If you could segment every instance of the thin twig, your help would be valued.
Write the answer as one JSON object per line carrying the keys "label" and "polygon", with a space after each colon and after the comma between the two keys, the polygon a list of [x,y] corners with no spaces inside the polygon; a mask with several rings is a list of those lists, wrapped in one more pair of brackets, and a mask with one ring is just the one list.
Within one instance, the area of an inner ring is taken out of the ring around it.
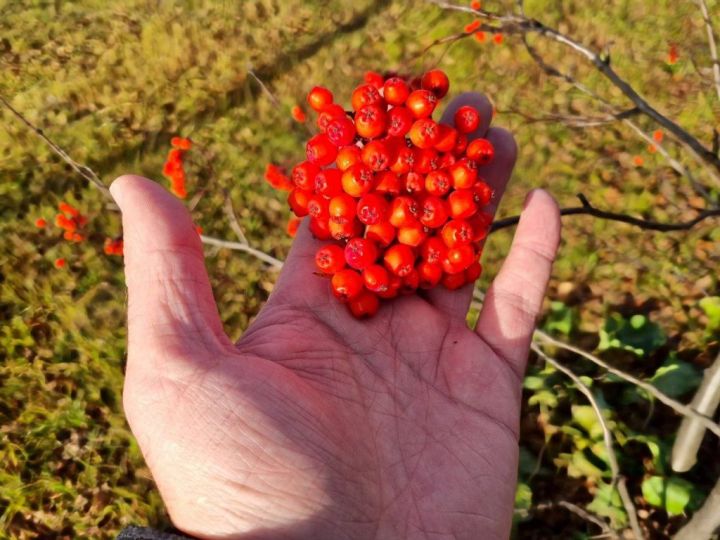
{"label": "thin twig", "polygon": [[249,254],[266,263],[276,269],[281,269],[283,265],[283,262],[276,258],[244,243],[229,241],[207,236],[201,235],[203,243],[219,247],[242,251]]}
{"label": "thin twig", "polygon": [[681,415],[692,418],[716,435],[720,438],[720,425],[716,424],[711,418],[684,404],[671,398],[658,389],[653,385],[615,367],[599,357],[582,349],[556,339],[552,337],[544,331],[537,329],[534,334],[534,338],[543,342],[574,353],[590,361],[614,375],[640,388],[659,401]]}
{"label": "thin twig", "polygon": [[[559,213],[563,216],[578,215],[589,215],[599,219],[620,222],[636,226],[642,229],[664,232],[685,231],[689,230],[699,223],[707,219],[720,216],[720,208],[709,209],[698,213],[696,217],[690,220],[682,222],[660,222],[638,218],[624,214],[601,210],[591,205],[584,195],[577,194],[583,206],[561,208]],[[513,216],[495,221],[490,228],[491,233],[501,229],[517,225],[521,216]]]}
{"label": "thin twig", "polygon": [[626,81],[617,74],[608,60],[583,44],[553,28],[549,27],[537,20],[516,14],[501,15],[483,10],[475,10],[467,6],[450,3],[442,0],[426,0],[444,9],[469,13],[498,24],[497,30],[509,34],[524,34],[534,33],[561,44],[574,51],[588,60],[617,88],[645,114],[671,133],[693,153],[720,171],[720,158],[696,138],[677,124],[659,112]]}
{"label": "thin twig", "polygon": [[636,510],[628,491],[624,478],[621,474],[614,447],[612,433],[605,419],[601,409],[592,392],[573,371],[545,353],[536,343],[532,342],[531,347],[534,352],[547,362],[570,378],[575,384],[579,391],[585,395],[594,410],[603,433],[603,440],[607,455],[612,478],[612,485],[617,489],[630,522],[633,533],[637,540],[641,540],[643,536],[639,524]]}
{"label": "thin twig", "polygon": [[704,0],[696,0],[701,11],[705,25],[708,38],[708,45],[712,62],[712,68],[715,84],[715,88],[720,101],[720,62],[718,59],[718,51],[714,35],[714,31],[710,17],[706,1]]}
{"label": "thin twig", "polygon": [[14,116],[39,137],[58,155],[79,174],[85,178],[88,182],[107,196],[112,199],[108,188],[92,170],[86,166],[76,162],[59,146],[46,136],[42,129],[38,128],[33,124],[22,114],[17,110],[2,96],[0,96],[0,101]]}
{"label": "thin twig", "polygon": [[249,243],[240,224],[236,214],[233,207],[232,201],[229,195],[226,195],[224,206],[224,210],[225,212],[231,227],[242,243],[249,245]]}
{"label": "thin twig", "polygon": [[527,509],[516,509],[515,514],[524,517],[532,513],[541,512],[559,507],[564,508],[584,520],[594,524],[600,528],[604,537],[613,538],[618,538],[617,533],[611,529],[607,523],[597,516],[589,512],[585,509],[568,501],[561,500],[556,502],[554,501],[539,503]]}
{"label": "thin twig", "polygon": [[259,85],[263,91],[268,97],[276,107],[281,107],[281,103],[279,101],[269,89],[265,84],[255,73],[252,68],[248,68],[247,72]]}

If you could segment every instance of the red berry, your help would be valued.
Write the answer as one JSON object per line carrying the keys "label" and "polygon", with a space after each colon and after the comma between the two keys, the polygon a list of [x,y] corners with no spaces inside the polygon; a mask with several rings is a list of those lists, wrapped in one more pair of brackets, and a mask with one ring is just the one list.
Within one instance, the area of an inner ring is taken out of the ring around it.
{"label": "red berry", "polygon": [[399,277],[403,277],[409,274],[413,269],[415,258],[415,256],[412,250],[409,246],[401,244],[395,244],[386,250],[383,259],[386,268]]}
{"label": "red berry", "polygon": [[398,77],[394,77],[385,81],[383,88],[383,95],[386,102],[392,105],[403,105],[407,99],[410,93],[410,89],[407,83],[402,79]]}
{"label": "red berry", "polygon": [[328,139],[337,147],[349,145],[354,141],[356,133],[355,125],[352,120],[345,116],[341,118],[336,118],[332,120],[327,124],[326,132]]}
{"label": "red berry", "polygon": [[465,270],[465,278],[466,282],[470,283],[475,281],[481,276],[482,272],[482,266],[479,262],[475,261]]}
{"label": "red berry", "polygon": [[403,174],[409,172],[414,168],[416,156],[414,149],[406,147],[399,149],[394,160],[390,166],[391,171],[397,174]]}
{"label": "red berry", "polygon": [[467,135],[463,133],[458,133],[457,139],[454,147],[452,151],[453,155],[460,157],[465,153],[468,143]]}
{"label": "red berry", "polygon": [[322,247],[316,252],[315,261],[317,267],[321,273],[333,275],[345,268],[345,261],[343,248],[335,244],[331,244]]}
{"label": "red berry", "polygon": [[357,205],[357,215],[359,220],[366,225],[373,225],[386,220],[389,206],[384,197],[374,193],[368,193],[361,198]]}
{"label": "red berry", "polygon": [[329,213],[331,221],[342,222],[352,221],[356,215],[356,200],[351,196],[346,193],[342,193],[332,198],[329,203]]}
{"label": "red berry", "polygon": [[418,194],[424,191],[424,183],[425,179],[424,175],[414,172],[409,172],[402,177],[402,182],[403,190],[408,193],[413,194]]}
{"label": "red berry", "polygon": [[318,112],[322,111],[323,107],[333,102],[333,95],[327,88],[316,86],[307,94],[307,102],[314,110]]}
{"label": "red berry", "polygon": [[329,168],[321,170],[315,175],[314,184],[314,188],[315,192],[326,197],[331,198],[341,194],[343,192],[341,180],[342,172],[338,169],[333,169]]}
{"label": "red berry", "polygon": [[416,118],[426,118],[431,116],[437,104],[437,98],[433,93],[427,90],[420,89],[411,92],[406,101],[406,105],[411,111]]}
{"label": "red berry", "polygon": [[480,165],[486,165],[493,161],[494,155],[494,147],[488,139],[479,138],[474,140],[468,144],[466,151],[467,157],[475,161]]}
{"label": "red berry", "polygon": [[463,271],[469,267],[475,260],[476,254],[472,246],[468,245],[459,245],[449,249],[447,255],[447,259],[453,267],[459,269],[459,271]]}
{"label": "red berry", "polygon": [[377,292],[377,294],[380,298],[387,299],[393,298],[397,296],[399,292],[403,282],[402,278],[395,275],[391,275],[390,280],[390,284],[389,288],[385,291]]}
{"label": "red berry", "polygon": [[363,281],[361,275],[355,270],[345,268],[334,274],[331,281],[332,291],[335,296],[342,301],[347,301],[357,297],[363,292]]}
{"label": "red berry", "polygon": [[470,223],[464,220],[452,219],[444,225],[441,232],[441,236],[445,244],[450,248],[465,244],[470,244],[473,240],[474,231]]}
{"label": "red berry", "polygon": [[473,132],[478,128],[480,121],[480,116],[478,110],[471,106],[461,106],[456,112],[454,116],[454,121],[456,129],[460,132],[465,134]]}
{"label": "red berry", "polygon": [[365,237],[378,243],[380,246],[385,247],[389,246],[395,238],[396,232],[396,228],[386,221],[383,221],[372,225],[368,225],[365,230]]}
{"label": "red berry", "polygon": [[374,171],[380,171],[385,169],[390,165],[391,155],[390,149],[388,144],[380,140],[374,140],[365,145],[361,152],[362,160],[368,167]]}
{"label": "red berry", "polygon": [[406,227],[417,223],[417,218],[419,211],[417,202],[413,199],[407,196],[398,196],[391,202],[389,222],[396,227]]}
{"label": "red berry", "polygon": [[361,162],[361,151],[357,146],[351,145],[353,146],[346,146],[339,149],[335,162],[338,168],[342,171],[346,170],[356,163]]}
{"label": "red berry", "polygon": [[326,240],[331,238],[331,233],[329,227],[329,221],[325,220],[311,219],[309,225],[309,229],[311,233],[316,239],[321,240]]}
{"label": "red berry", "polygon": [[346,193],[354,197],[360,197],[368,192],[372,189],[374,181],[374,176],[372,170],[362,163],[357,163],[344,172],[341,178],[343,189]]}
{"label": "red berry", "polygon": [[397,241],[401,244],[407,245],[412,247],[416,247],[420,246],[427,236],[426,228],[419,222],[414,222],[397,229]]}
{"label": "red berry", "polygon": [[477,177],[477,166],[475,162],[466,158],[463,158],[451,166],[449,170],[453,183],[453,187],[456,189],[468,189],[472,187],[476,181]]}
{"label": "red berry", "polygon": [[298,188],[294,188],[290,193],[288,197],[288,202],[293,213],[298,217],[303,217],[308,215],[308,206],[310,199],[312,196],[312,192]]}
{"label": "red berry", "polygon": [[451,290],[455,290],[465,285],[466,284],[465,277],[463,273],[456,273],[454,274],[444,274],[442,279],[442,283],[447,289]]}
{"label": "red berry", "polygon": [[415,146],[422,149],[431,148],[439,141],[440,135],[440,129],[437,123],[431,119],[427,118],[422,118],[414,122],[408,134],[410,139]]}
{"label": "red berry", "polygon": [[332,103],[323,107],[321,112],[319,114],[316,123],[319,129],[324,132],[327,128],[328,124],[333,120],[346,117],[345,109],[338,104]]}
{"label": "red berry", "polygon": [[362,318],[371,317],[376,314],[380,306],[380,302],[377,295],[368,291],[364,291],[357,296],[357,297],[350,300],[348,306],[353,316],[358,319]]}
{"label": "red berry", "polygon": [[377,138],[384,134],[387,126],[387,116],[384,110],[377,105],[366,105],[359,109],[355,115],[355,124],[357,132],[360,136],[369,139]]}
{"label": "red berry", "polygon": [[421,82],[422,88],[431,92],[439,99],[443,98],[447,93],[449,89],[449,80],[446,74],[442,70],[437,69],[426,72],[422,77]]}
{"label": "red berry", "polygon": [[321,220],[329,219],[329,199],[321,195],[315,194],[308,200],[307,210],[308,214],[313,218]]}
{"label": "red berry", "polygon": [[376,180],[375,191],[382,194],[396,195],[399,194],[401,186],[400,180],[394,172],[390,171],[384,171],[376,174]]}
{"label": "red berry", "polygon": [[345,241],[362,233],[362,227],[358,220],[355,219],[342,221],[331,219],[328,224],[330,235],[334,240]]}
{"label": "red berry", "polygon": [[397,137],[403,137],[409,132],[415,119],[414,114],[407,108],[402,106],[392,107],[388,113],[388,125],[387,130],[389,135]]}
{"label": "red berry", "polygon": [[374,263],[378,256],[378,249],[373,241],[363,238],[351,238],[347,243],[344,251],[345,255],[345,259],[348,265],[356,269],[361,270],[369,266]]}
{"label": "red berry", "polygon": [[372,264],[363,270],[362,275],[365,287],[369,290],[375,292],[382,292],[387,291],[390,287],[390,282],[391,280],[390,275],[384,267],[378,264]]}
{"label": "red berry", "polygon": [[448,249],[442,239],[436,236],[428,237],[421,247],[420,254],[422,259],[427,262],[432,264],[439,265],[443,262],[441,261],[446,258]]}
{"label": "red berry", "polygon": [[415,155],[415,161],[413,166],[413,170],[420,173],[426,174],[439,168],[440,164],[440,159],[436,151],[431,148],[423,148],[425,149],[416,148],[414,153]]}
{"label": "red berry", "polygon": [[310,190],[314,189],[314,183],[316,175],[319,173],[320,169],[317,165],[308,161],[304,161],[294,167],[291,173],[291,178],[294,185],[299,188],[305,190]]}
{"label": "red berry", "polygon": [[439,135],[438,140],[435,144],[435,149],[440,152],[451,152],[456,145],[458,134],[457,130],[445,124],[439,124]]}
{"label": "red berry", "polygon": [[444,196],[450,190],[452,183],[452,177],[444,170],[436,170],[428,173],[425,179],[425,189],[429,194],[437,196]]}
{"label": "red berry", "polygon": [[352,108],[356,111],[367,105],[376,105],[381,103],[382,99],[378,90],[376,87],[370,84],[364,84],[355,88],[351,96],[351,102]]}
{"label": "red berry", "polygon": [[326,166],[331,164],[335,159],[337,155],[337,148],[330,140],[327,135],[321,133],[314,136],[307,142],[306,151],[308,161],[320,166]]}
{"label": "red berry", "polygon": [[485,182],[481,180],[477,181],[472,189],[474,196],[475,203],[480,207],[488,205],[492,199],[493,195],[493,189]]}
{"label": "red berry", "polygon": [[425,289],[429,289],[435,287],[440,281],[443,274],[442,267],[438,264],[430,263],[426,261],[422,261],[417,268],[420,280],[419,287]]}
{"label": "red berry", "polygon": [[379,73],[372,71],[367,71],[364,75],[364,82],[373,86],[379,90],[383,87],[384,81],[383,76]]}
{"label": "red berry", "polygon": [[442,198],[430,195],[423,198],[420,204],[420,222],[424,225],[431,228],[439,228],[448,220],[448,205]]}
{"label": "red berry", "polygon": [[453,218],[460,219],[468,218],[477,212],[477,208],[475,198],[474,190],[456,190],[449,194],[447,199],[449,206],[450,214]]}
{"label": "red berry", "polygon": [[420,283],[420,276],[418,271],[413,268],[403,279],[400,291],[403,294],[410,294],[416,291]]}

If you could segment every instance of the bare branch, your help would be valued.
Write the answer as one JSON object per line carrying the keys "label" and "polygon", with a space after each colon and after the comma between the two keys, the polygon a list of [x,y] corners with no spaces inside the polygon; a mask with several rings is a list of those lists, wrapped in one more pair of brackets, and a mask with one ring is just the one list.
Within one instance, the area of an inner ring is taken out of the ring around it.
{"label": "bare branch", "polygon": [[232,201],[229,195],[226,195],[224,206],[224,210],[225,212],[231,227],[237,236],[241,243],[249,245],[249,243],[240,224],[236,214],[233,207]]}
{"label": "bare branch", "polygon": [[710,17],[706,1],[704,0],[696,0],[702,14],[706,29],[710,54],[712,62],[712,68],[715,84],[715,88],[720,101],[720,62],[718,58],[718,51],[714,35],[714,31]]}
{"label": "bare branch", "polygon": [[536,343],[532,341],[531,346],[532,350],[547,362],[570,378],[575,384],[579,391],[584,394],[592,406],[603,432],[603,440],[607,455],[612,477],[612,483],[617,489],[628,517],[635,538],[639,540],[643,538],[639,524],[636,510],[628,491],[624,478],[621,474],[613,444],[613,436],[600,407],[591,391],[574,372],[544,352]]}
{"label": "bare branch", "polygon": [[679,531],[675,536],[673,540],[709,540],[720,526],[720,479],[709,494],[703,505]]}
{"label": "bare branch", "polygon": [[686,146],[691,152],[716,169],[720,171],[720,158],[691,134],[657,110],[645,99],[626,81],[618,75],[607,60],[588,47],[553,28],[547,26],[535,19],[513,14],[501,15],[483,10],[475,10],[469,7],[440,0],[426,0],[444,9],[469,13],[497,24],[496,30],[509,34],[537,34],[565,46],[590,61],[602,74],[646,115],[663,127]]}
{"label": "bare branch", "polygon": [[276,107],[282,107],[279,101],[269,89],[265,84],[256,74],[251,68],[248,68],[247,72],[259,85],[262,90]]}
{"label": "bare branch", "polygon": [[554,501],[539,503],[528,509],[516,509],[515,514],[525,517],[527,515],[560,507],[565,509],[584,520],[594,524],[600,528],[602,532],[602,537],[607,538],[618,539],[619,537],[617,533],[611,529],[607,523],[597,516],[587,511],[587,510],[568,501],[561,500],[556,502]]}
{"label": "bare branch", "polygon": [[[706,427],[698,419],[687,417],[683,420],[676,436],[671,455],[671,466],[674,471],[681,472],[687,472],[697,462],[697,453],[705,433]],[[691,403],[692,408],[704,415],[712,417],[715,413],[720,403],[720,355],[719,353],[712,366],[705,371],[702,383],[698,389]]]}
{"label": "bare branch", "polygon": [[283,265],[283,262],[276,258],[250,246],[245,243],[235,242],[229,241],[207,236],[201,235],[203,243],[219,247],[245,252],[266,263],[276,269],[281,269]]}
{"label": "bare branch", "polygon": [[[601,210],[591,205],[584,195],[577,194],[583,206],[561,208],[560,212],[561,216],[580,215],[589,215],[599,219],[620,222],[636,226],[642,229],[664,232],[683,231],[690,230],[698,224],[707,219],[720,216],[720,208],[709,209],[698,213],[696,217],[688,221],[680,222],[660,222],[638,218],[624,214]],[[513,216],[495,221],[490,228],[491,233],[501,229],[517,225],[521,216]]]}
{"label": "bare branch", "polygon": [[583,357],[609,372],[640,388],[679,414],[691,418],[720,438],[720,425],[717,424],[709,417],[695,409],[671,398],[662,392],[653,385],[619,369],[611,365],[599,357],[579,348],[556,339],[541,330],[537,329],[534,334],[534,338],[547,344],[567,350]]}
{"label": "bare branch", "polygon": [[79,174],[110,199],[112,199],[108,188],[91,169],[75,161],[59,146],[46,136],[42,130],[34,125],[23,115],[12,106],[4,97],[0,96],[0,102],[19,120],[39,137],[60,157]]}

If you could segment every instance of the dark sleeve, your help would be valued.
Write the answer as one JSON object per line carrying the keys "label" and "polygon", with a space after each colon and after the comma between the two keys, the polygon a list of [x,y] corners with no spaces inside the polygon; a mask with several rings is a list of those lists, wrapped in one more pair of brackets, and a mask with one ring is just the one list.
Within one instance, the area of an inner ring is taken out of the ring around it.
{"label": "dark sleeve", "polygon": [[190,537],[185,536],[178,532],[176,533],[161,532],[153,529],[144,527],[131,526],[122,530],[115,540],[188,540]]}

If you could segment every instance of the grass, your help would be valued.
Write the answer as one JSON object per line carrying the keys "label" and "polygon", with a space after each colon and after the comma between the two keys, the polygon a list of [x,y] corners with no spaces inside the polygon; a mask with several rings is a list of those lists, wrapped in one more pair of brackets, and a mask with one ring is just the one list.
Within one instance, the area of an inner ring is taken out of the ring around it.
{"label": "grass", "polygon": [[[282,259],[291,243],[284,234],[285,204],[261,179],[267,161],[288,165],[298,158],[305,130],[290,119],[289,110],[313,84],[324,84],[345,96],[366,69],[418,71],[438,64],[450,74],[454,92],[474,89],[487,93],[498,107],[496,123],[513,130],[521,147],[516,177],[501,207],[502,216],[517,213],[527,190],[543,186],[568,206],[581,191],[597,206],[667,220],[686,219],[701,201],[657,154],[621,124],[584,129],[527,120],[522,114],[597,114],[598,108],[576,90],[541,73],[516,37],[506,36],[502,46],[467,39],[421,53],[435,39],[459,31],[469,20],[468,15],[448,14],[419,1],[229,2],[202,0],[168,3],[145,1],[20,2],[0,1],[0,93],[79,161],[91,166],[106,182],[128,170],[157,179],[172,134],[190,136],[199,143],[191,156],[190,196],[197,195],[194,217],[208,235],[233,239],[221,208],[227,192],[253,245]],[[0,112],[0,467],[0,538],[109,537],[128,523],[165,523],[161,502],[122,415],[121,395],[125,340],[125,293],[120,259],[102,255],[102,241],[120,234],[119,218],[97,191],[88,186],[6,111]],[[655,234],[579,216],[568,221],[549,296],[573,309],[578,319],[572,339],[592,349],[609,313],[646,313],[669,337],[668,345],[645,359],[610,350],[604,356],[639,375],[650,376],[672,351],[697,368],[706,366],[717,347],[717,335],[708,334],[708,320],[697,302],[718,293],[719,228],[711,221],[686,234]],[[614,67],[664,112],[708,144],[720,110],[711,85],[705,31],[693,3],[594,0],[565,6],[545,0],[526,1],[527,12],[599,49],[610,48]],[[243,254],[209,249],[206,258],[227,332],[239,338],[272,288],[274,276]],[[552,492],[582,505],[592,498],[599,481],[590,474],[573,480],[559,456],[573,447],[572,434],[554,435],[533,422],[545,413],[538,404],[526,406],[523,448],[537,460],[544,441],[550,445],[539,462],[543,473],[530,482],[535,503]],[[591,371],[615,415],[628,426],[670,444],[678,419],[661,410],[636,423],[635,404],[623,402],[616,386]],[[683,522],[644,502],[639,482],[658,470],[629,446],[623,462],[646,528],[664,539]],[[41,215],[51,222],[61,199],[75,204],[91,217],[87,243],[64,243],[53,229],[36,230],[32,222]],[[541,53],[620,105],[621,96],[579,58],[538,41]],[[494,234],[485,251],[485,288],[508,249],[511,231]],[[571,417],[569,404],[582,400],[559,382],[550,385],[566,403],[551,410],[555,423]],[[720,472],[713,466],[703,475],[694,470],[687,476],[702,496]],[[564,513],[554,518],[578,536],[591,528]],[[247,74],[251,67],[281,102],[276,107]],[[680,62],[670,67],[665,61],[669,42],[680,44]],[[546,531],[542,518],[519,524],[522,534]],[[697,169],[671,141],[666,146],[687,165]],[[59,271],[52,265],[56,257],[66,257],[69,266]],[[651,133],[657,126],[639,117],[642,128]],[[633,165],[634,155],[644,156],[644,166]],[[487,1],[487,9],[502,9],[502,3]]]}

